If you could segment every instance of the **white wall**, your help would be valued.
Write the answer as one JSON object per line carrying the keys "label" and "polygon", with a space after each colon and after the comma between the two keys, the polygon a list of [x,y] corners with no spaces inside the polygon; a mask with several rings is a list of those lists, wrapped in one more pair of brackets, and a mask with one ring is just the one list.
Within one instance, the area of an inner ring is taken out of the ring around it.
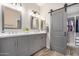
{"label": "white wall", "polygon": [[0,33],[2,30],[2,14],[1,3],[0,6]]}
{"label": "white wall", "polygon": [[[28,11],[30,10],[34,10],[40,12],[40,7],[34,3],[23,3],[22,6],[21,10],[22,16],[22,29],[25,27],[31,28],[30,27],[30,16]],[[10,32],[14,31],[12,32],[17,31],[17,32],[20,31],[21,33],[22,30],[20,28],[19,30],[15,29],[9,29],[4,31],[7,32],[12,31]],[[11,6],[13,7],[17,10],[17,8],[15,8],[17,6]],[[18,9],[19,9],[19,8],[18,7]]]}
{"label": "white wall", "polygon": [[27,4],[23,4],[23,8],[22,17],[22,28],[26,27],[30,28],[30,17],[29,12],[30,10],[34,10],[40,12],[40,7],[34,3],[25,3]]}
{"label": "white wall", "polygon": [[79,16],[79,4],[75,4],[77,5],[74,5],[70,7],[67,8],[67,11],[68,17],[74,17],[72,16],[76,17],[74,16]]}

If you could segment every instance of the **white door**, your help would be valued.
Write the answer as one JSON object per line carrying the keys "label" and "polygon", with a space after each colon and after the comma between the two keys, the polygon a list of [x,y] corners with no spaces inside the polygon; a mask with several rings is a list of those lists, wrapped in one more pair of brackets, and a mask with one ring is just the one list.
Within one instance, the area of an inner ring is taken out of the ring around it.
{"label": "white door", "polygon": [[53,14],[49,16],[51,16],[50,25],[50,35],[51,49],[52,49],[59,52],[64,53],[66,52],[66,45],[67,41],[66,36],[67,29],[66,28],[66,23],[67,19],[65,9],[64,8],[53,12],[51,13]]}

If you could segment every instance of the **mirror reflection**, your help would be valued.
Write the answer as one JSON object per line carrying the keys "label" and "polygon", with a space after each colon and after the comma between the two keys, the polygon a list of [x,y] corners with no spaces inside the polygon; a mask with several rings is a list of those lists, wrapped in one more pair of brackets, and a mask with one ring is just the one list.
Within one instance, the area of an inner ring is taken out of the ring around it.
{"label": "mirror reflection", "polygon": [[3,6],[3,18],[4,22],[3,20],[4,26],[3,25],[4,29],[21,29],[21,12],[10,8],[9,7]]}

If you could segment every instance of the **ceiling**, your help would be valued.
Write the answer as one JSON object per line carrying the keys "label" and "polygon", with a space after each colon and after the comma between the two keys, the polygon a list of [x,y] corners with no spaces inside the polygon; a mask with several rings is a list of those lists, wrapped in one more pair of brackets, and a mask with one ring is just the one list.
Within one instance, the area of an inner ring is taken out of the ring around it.
{"label": "ceiling", "polygon": [[[60,5],[58,4],[64,5],[66,3],[35,3],[39,6],[42,6],[53,5],[51,6],[56,5]],[[73,3],[67,3],[69,5]]]}

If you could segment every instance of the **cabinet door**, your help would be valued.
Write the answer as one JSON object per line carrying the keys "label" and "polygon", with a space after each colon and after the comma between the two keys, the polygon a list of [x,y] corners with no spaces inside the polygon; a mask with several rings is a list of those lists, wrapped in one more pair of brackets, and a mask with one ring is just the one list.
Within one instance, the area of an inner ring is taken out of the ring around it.
{"label": "cabinet door", "polygon": [[44,47],[45,47],[45,41],[46,40],[42,39],[42,35],[38,34],[39,35],[32,35],[29,40],[30,44],[29,49],[30,47],[29,51],[30,49],[29,53],[32,54],[41,49]]}
{"label": "cabinet door", "polygon": [[41,37],[41,48],[47,47],[46,46],[46,34],[41,34],[40,37],[41,35],[40,39]]}
{"label": "cabinet door", "polygon": [[29,41],[30,42],[29,51],[30,55],[31,55],[37,51],[41,48],[39,43],[40,43],[39,37],[36,35],[31,35]]}
{"label": "cabinet door", "polygon": [[16,43],[15,39],[7,38],[0,38],[0,55],[5,56],[9,55],[7,56],[14,55],[15,55],[15,48],[16,50],[15,45],[16,47],[15,43]]}
{"label": "cabinet door", "polygon": [[17,49],[19,57],[20,56],[25,56],[29,55],[28,50],[29,52],[29,36],[21,36],[17,38],[18,40],[17,44],[18,42],[17,48],[19,49]]}

